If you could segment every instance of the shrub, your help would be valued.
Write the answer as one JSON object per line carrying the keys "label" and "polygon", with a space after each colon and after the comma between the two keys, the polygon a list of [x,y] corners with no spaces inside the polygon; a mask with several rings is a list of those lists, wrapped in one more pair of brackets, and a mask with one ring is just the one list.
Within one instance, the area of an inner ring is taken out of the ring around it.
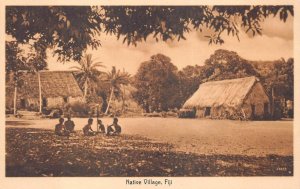
{"label": "shrub", "polygon": [[86,103],[82,102],[76,102],[69,104],[69,108],[68,108],[70,112],[67,113],[72,113],[73,116],[78,117],[85,117],[89,116],[90,111],[90,107]]}
{"label": "shrub", "polygon": [[195,118],[196,116],[196,111],[195,111],[191,109],[180,109],[178,113],[178,117],[181,118]]}

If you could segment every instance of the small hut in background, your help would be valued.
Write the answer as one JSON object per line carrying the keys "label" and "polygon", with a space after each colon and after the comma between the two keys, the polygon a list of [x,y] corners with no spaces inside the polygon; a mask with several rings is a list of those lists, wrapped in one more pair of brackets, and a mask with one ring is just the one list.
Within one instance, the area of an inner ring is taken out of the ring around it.
{"label": "small hut in background", "polygon": [[270,114],[270,100],[258,78],[254,77],[245,77],[245,78],[217,81],[208,82],[201,84],[198,90],[187,100],[183,106],[184,109],[191,109],[195,111],[196,117],[206,117],[218,119],[260,119],[267,118]]}
{"label": "small hut in background", "polygon": [[[64,104],[76,102],[83,101],[83,94],[77,82],[74,77],[73,73],[69,71],[41,71],[38,73],[23,73],[21,77],[22,85],[18,88],[17,93],[17,109],[22,110],[39,111],[40,105],[44,108],[62,108]],[[13,108],[13,99],[14,95],[13,84],[7,83],[6,88],[6,107]],[[40,75],[40,83],[39,80],[39,73]],[[41,98],[41,104],[40,104],[40,98]],[[39,86],[41,87],[39,90]]]}

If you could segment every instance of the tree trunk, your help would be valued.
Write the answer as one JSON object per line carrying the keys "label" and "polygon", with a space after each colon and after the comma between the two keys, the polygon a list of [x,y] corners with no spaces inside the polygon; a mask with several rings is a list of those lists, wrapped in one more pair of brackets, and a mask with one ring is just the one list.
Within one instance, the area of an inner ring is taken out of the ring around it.
{"label": "tree trunk", "polygon": [[97,125],[96,123],[97,127],[97,133],[99,133],[99,127],[98,123],[99,117],[99,105],[97,105]]}
{"label": "tree trunk", "polygon": [[105,114],[107,114],[109,109],[110,104],[112,99],[113,93],[114,89],[113,91],[114,88],[112,86],[109,100],[106,111],[105,110]]}
{"label": "tree trunk", "polygon": [[271,93],[271,118],[274,119],[274,114],[275,106],[274,97],[275,99],[274,94],[274,86],[272,86]]}
{"label": "tree trunk", "polygon": [[125,86],[123,86],[122,97],[122,107],[121,111],[123,114],[125,107]]}
{"label": "tree trunk", "polygon": [[17,113],[17,108],[16,110],[17,104],[17,84],[15,84],[14,93],[14,115],[18,114]]}
{"label": "tree trunk", "polygon": [[41,85],[40,72],[38,72],[38,76],[39,90],[39,113],[42,113],[42,96]]}
{"label": "tree trunk", "polygon": [[88,85],[88,80],[86,80],[84,84],[84,99],[86,100],[87,93]]}

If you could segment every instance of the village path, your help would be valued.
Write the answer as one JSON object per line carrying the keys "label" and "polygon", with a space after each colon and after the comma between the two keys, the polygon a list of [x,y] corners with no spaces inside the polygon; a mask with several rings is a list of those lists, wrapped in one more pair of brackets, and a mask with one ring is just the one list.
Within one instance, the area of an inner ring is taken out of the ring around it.
{"label": "village path", "polygon": [[[138,118],[119,118],[119,122],[122,127],[123,134],[138,135],[157,141],[173,144],[176,151],[182,151],[188,153],[206,154],[233,155],[265,156],[270,154],[283,155],[281,156],[293,155],[293,121],[241,121],[221,120],[199,119],[158,118],[147,118],[142,117]],[[58,120],[54,119],[28,120],[24,120],[8,117],[6,120],[6,127],[17,127],[49,129],[53,129]],[[73,118],[76,125],[76,130],[81,130],[88,120],[85,118]],[[112,118],[100,118],[106,126],[112,122]],[[96,130],[96,124],[94,121],[93,129]]]}

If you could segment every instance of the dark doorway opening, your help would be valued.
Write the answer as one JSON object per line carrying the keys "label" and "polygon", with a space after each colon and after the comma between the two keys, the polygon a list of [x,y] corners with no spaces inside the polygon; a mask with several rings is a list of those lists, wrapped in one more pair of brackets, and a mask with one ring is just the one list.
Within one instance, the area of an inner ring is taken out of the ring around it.
{"label": "dark doorway opening", "polygon": [[264,116],[265,118],[269,116],[269,103],[264,103]]}
{"label": "dark doorway opening", "polygon": [[20,102],[20,109],[25,109],[26,107],[26,100],[25,99],[21,99]]}
{"label": "dark doorway opening", "polygon": [[64,103],[68,103],[68,97],[63,97]]}
{"label": "dark doorway opening", "polygon": [[42,100],[42,107],[47,107],[47,100],[48,99],[44,98]]}
{"label": "dark doorway opening", "polygon": [[211,115],[211,107],[206,107],[205,110],[204,116],[206,117]]}

